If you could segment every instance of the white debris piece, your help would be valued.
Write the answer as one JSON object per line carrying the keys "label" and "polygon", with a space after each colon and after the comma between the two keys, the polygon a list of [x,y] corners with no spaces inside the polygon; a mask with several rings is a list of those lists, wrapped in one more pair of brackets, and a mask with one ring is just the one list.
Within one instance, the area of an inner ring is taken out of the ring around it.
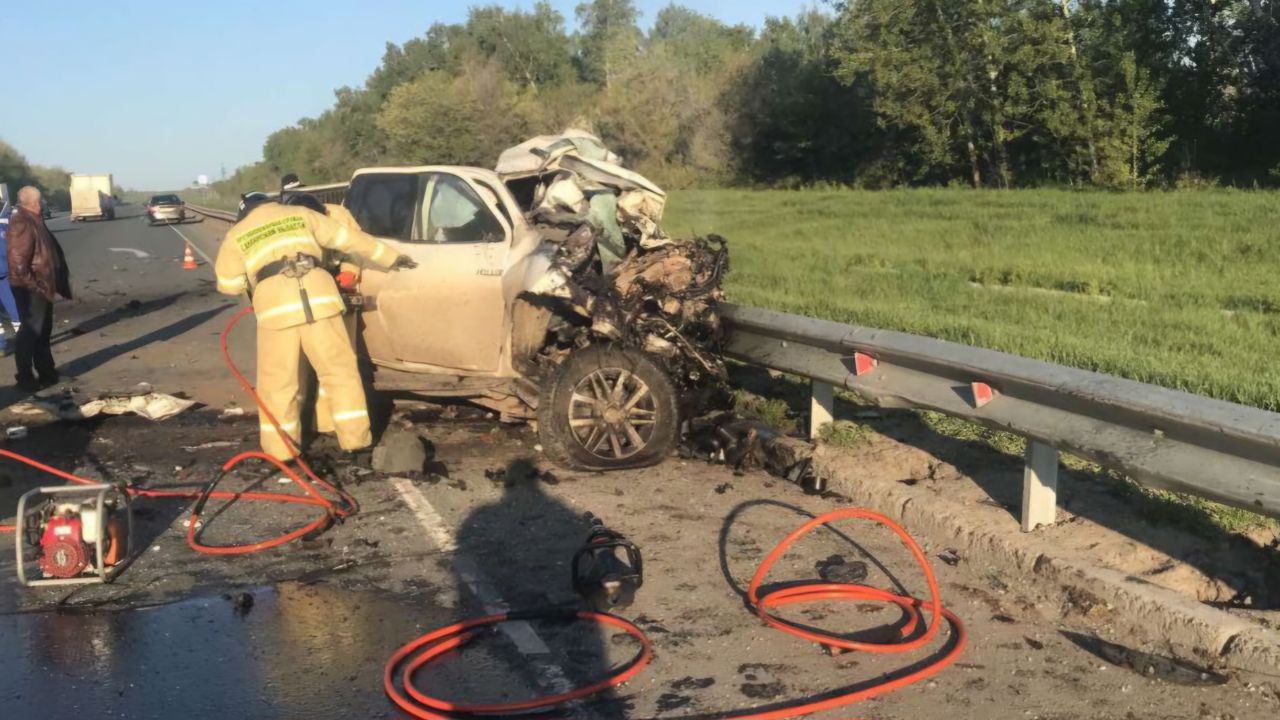
{"label": "white debris piece", "polygon": [[[668,196],[662,189],[643,176],[622,166],[622,159],[607,149],[599,138],[583,130],[570,128],[559,135],[537,136],[500,154],[495,170],[506,182],[536,180],[532,207],[525,208],[534,217],[557,224],[573,219],[592,222],[603,235],[602,241],[621,246],[624,235],[647,248],[658,247],[668,241],[659,226]],[[625,253],[625,247],[611,248],[619,261]]]}
{"label": "white debris piece", "polygon": [[36,398],[31,399],[33,400],[18,403],[11,406],[7,409],[8,413],[19,416],[37,418],[52,418],[61,416],[63,411],[59,403],[51,402]]}
{"label": "white debris piece", "polygon": [[144,395],[108,397],[86,403],[79,408],[81,418],[91,418],[100,414],[113,415],[120,415],[132,413],[153,421],[163,420],[183,412],[195,405],[195,401],[161,393],[152,392]]}
{"label": "white debris piece", "polygon": [[202,444],[189,446],[183,446],[184,451],[189,452],[196,452],[201,450],[218,448],[235,447],[240,443],[233,441],[211,441]]}

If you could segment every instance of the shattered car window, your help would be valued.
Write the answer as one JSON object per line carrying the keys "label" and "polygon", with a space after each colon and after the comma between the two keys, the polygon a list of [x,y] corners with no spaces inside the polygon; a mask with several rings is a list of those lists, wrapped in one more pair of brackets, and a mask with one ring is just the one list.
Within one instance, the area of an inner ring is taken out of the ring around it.
{"label": "shattered car window", "polygon": [[359,175],[352,180],[347,197],[347,207],[352,210],[360,227],[372,235],[406,241],[411,241],[415,208],[417,204],[419,177],[412,174],[388,173]]}
{"label": "shattered car window", "polygon": [[502,241],[506,236],[503,227],[475,191],[460,178],[446,174],[437,174],[430,180],[428,189],[429,201],[426,241],[436,243],[469,243]]}

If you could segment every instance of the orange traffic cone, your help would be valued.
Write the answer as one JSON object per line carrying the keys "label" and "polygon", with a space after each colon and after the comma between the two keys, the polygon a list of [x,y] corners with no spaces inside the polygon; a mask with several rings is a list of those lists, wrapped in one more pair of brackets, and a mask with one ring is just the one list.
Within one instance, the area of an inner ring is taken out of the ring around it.
{"label": "orange traffic cone", "polygon": [[194,257],[192,249],[188,242],[185,246],[182,268],[185,270],[191,270],[198,269],[198,266]]}

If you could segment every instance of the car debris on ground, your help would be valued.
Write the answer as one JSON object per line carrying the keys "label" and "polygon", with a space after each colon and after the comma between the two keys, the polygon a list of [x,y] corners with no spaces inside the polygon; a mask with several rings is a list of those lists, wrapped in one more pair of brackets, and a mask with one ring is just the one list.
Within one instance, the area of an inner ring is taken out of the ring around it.
{"label": "car debris on ground", "polygon": [[748,417],[733,411],[709,413],[686,421],[682,430],[683,443],[681,449],[683,456],[726,465],[738,471],[761,469],[797,484],[812,492],[821,492],[826,488],[812,469],[814,446],[805,440],[784,434],[762,420]]}
{"label": "car debris on ground", "polygon": [[167,394],[151,392],[143,395],[127,396],[110,396],[91,401],[80,406],[79,411],[83,418],[91,418],[100,414],[111,415],[135,414],[146,419],[156,421],[163,420],[189,409],[195,405],[195,401]]}
{"label": "car debris on ground", "polygon": [[59,420],[76,421],[91,419],[100,415],[115,415],[134,414],[151,421],[162,421],[196,406],[196,401],[174,395],[151,391],[149,385],[143,384],[132,394],[109,393],[88,401],[78,399],[73,392],[51,397],[36,397],[9,407],[6,411],[11,415],[47,421]]}

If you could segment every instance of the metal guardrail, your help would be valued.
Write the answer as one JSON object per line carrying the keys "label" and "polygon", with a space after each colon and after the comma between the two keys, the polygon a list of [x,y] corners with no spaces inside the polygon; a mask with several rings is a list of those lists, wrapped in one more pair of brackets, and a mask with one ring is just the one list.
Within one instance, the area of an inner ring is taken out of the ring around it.
{"label": "metal guardrail", "polygon": [[[916,335],[855,326],[727,303],[723,306],[728,356],[812,380],[811,434],[833,418],[834,387],[842,388],[879,407],[933,410],[1027,438],[1021,525],[1026,531],[1055,522],[1058,451],[1068,452],[1125,474],[1147,486],[1185,493],[1266,515],[1280,518],[1280,414],[1088,371]],[[212,218],[234,222],[236,214],[188,204],[189,209]]]}
{"label": "metal guardrail", "polygon": [[[322,202],[326,203],[341,204],[344,199],[349,183],[344,182],[320,185],[304,186],[286,191],[286,194],[297,193],[307,193],[313,195]],[[187,203],[186,208],[204,216],[229,222],[235,222],[237,213],[205,207]],[[274,199],[281,194],[277,192],[269,192],[265,195]]]}
{"label": "metal guardrail", "polygon": [[199,206],[191,203],[187,203],[186,208],[203,216],[231,223],[236,222],[237,213]]}
{"label": "metal guardrail", "polygon": [[726,304],[723,313],[728,331],[727,354],[737,359],[812,379],[815,428],[831,416],[832,387],[840,387],[879,407],[934,410],[1028,438],[1022,517],[1024,531],[1054,521],[1059,449],[1128,475],[1144,485],[1185,493],[1280,518],[1280,414],[1092,372],[915,335],[854,326],[754,308]]}

